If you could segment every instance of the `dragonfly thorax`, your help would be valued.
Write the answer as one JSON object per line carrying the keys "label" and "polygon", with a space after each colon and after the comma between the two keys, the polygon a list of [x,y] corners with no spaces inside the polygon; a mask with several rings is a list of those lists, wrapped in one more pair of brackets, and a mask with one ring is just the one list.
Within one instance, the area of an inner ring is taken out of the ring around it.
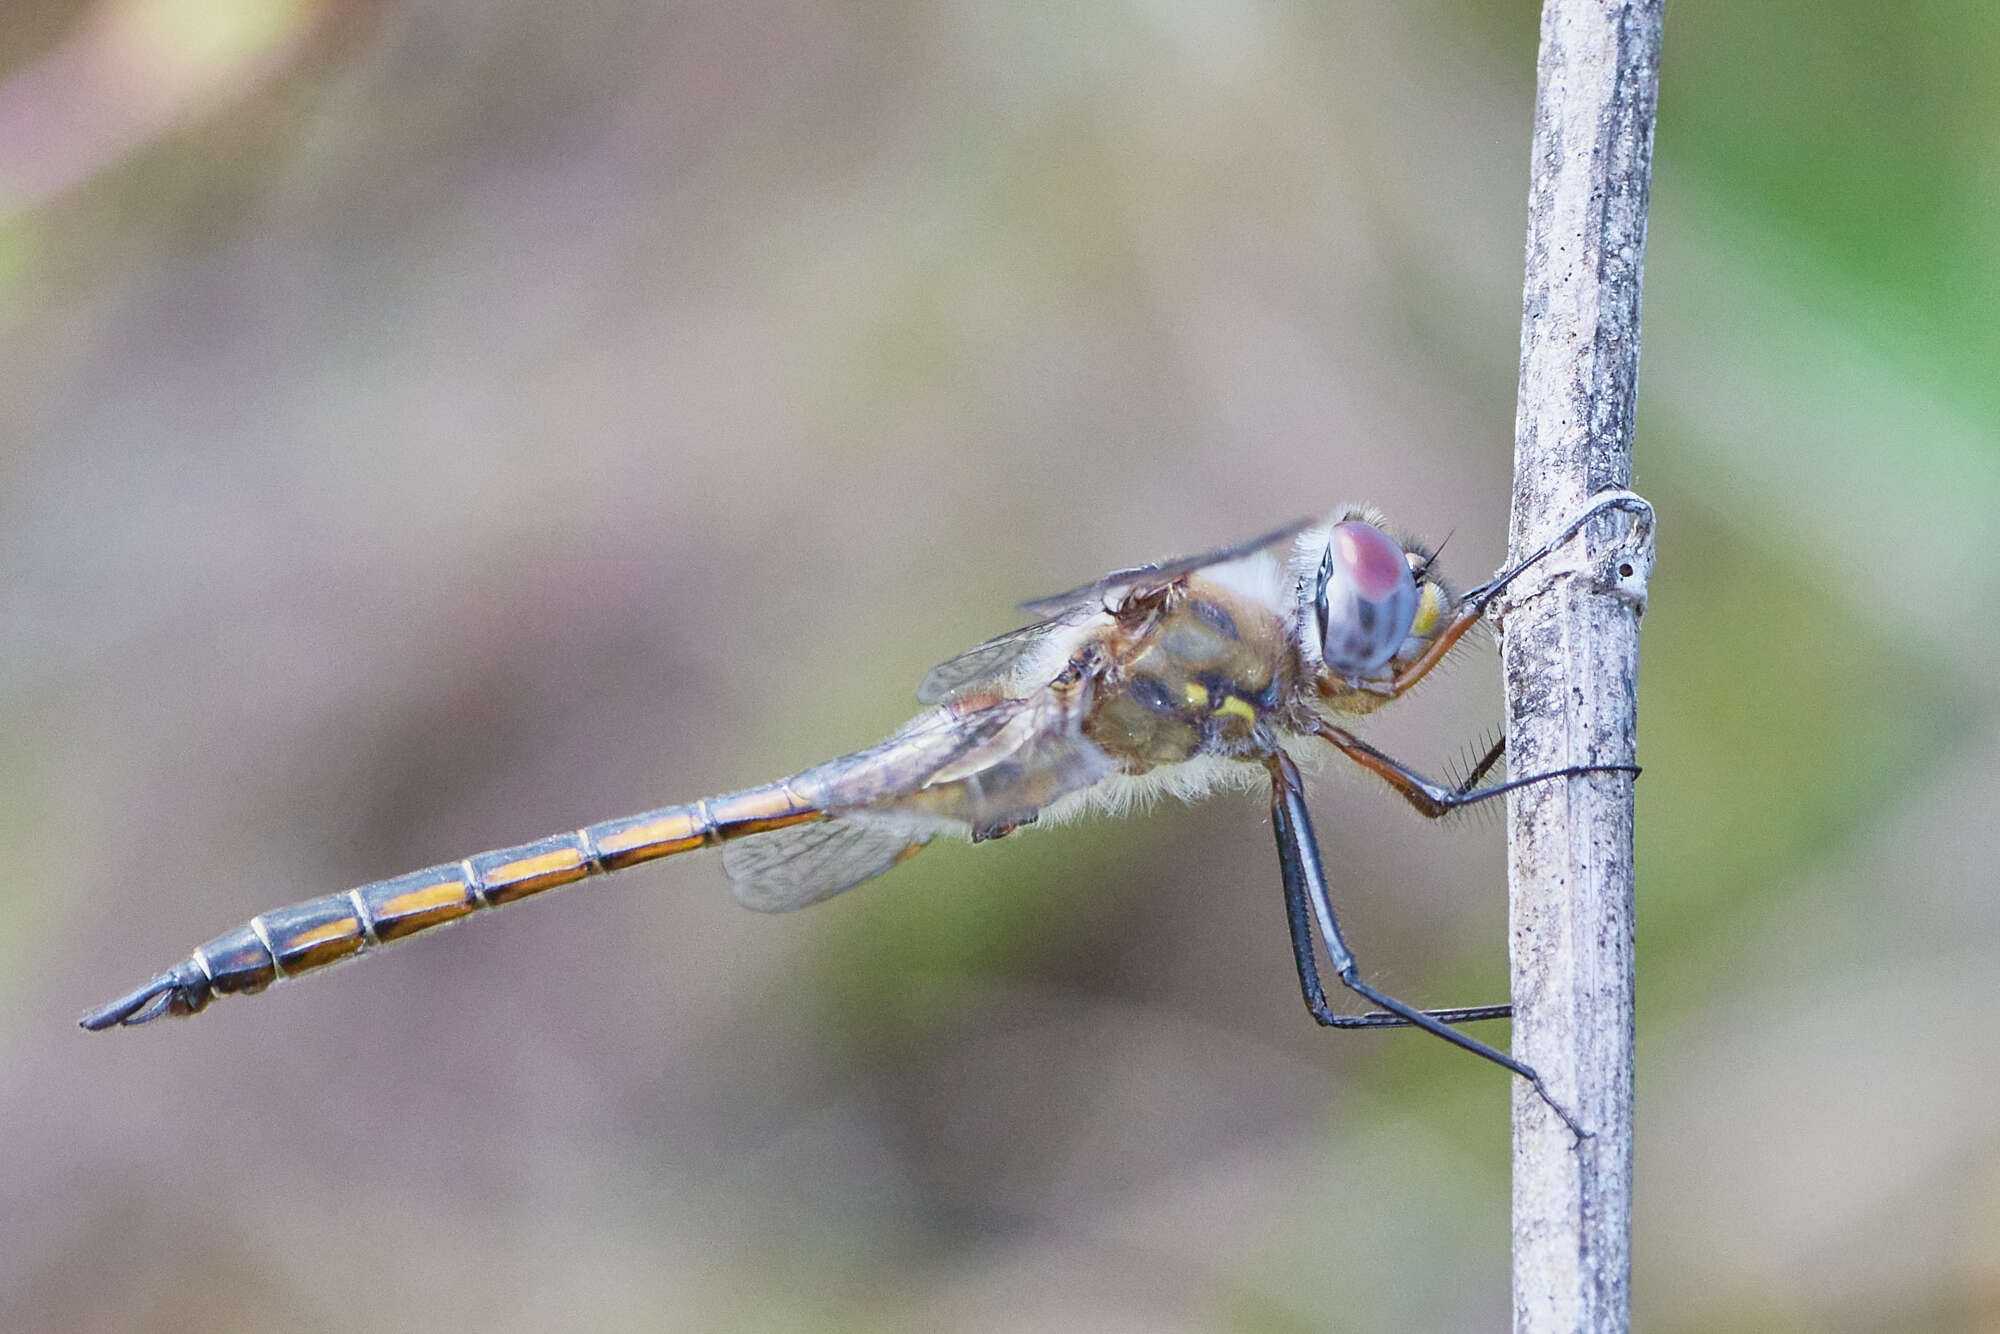
{"label": "dragonfly thorax", "polygon": [[1112,653],[1116,666],[1103,674],[1084,731],[1129,774],[1202,756],[1251,757],[1268,742],[1258,736],[1289,706],[1299,678],[1299,662],[1291,645],[1286,618],[1276,599],[1261,597],[1220,580],[1191,576],[1178,596],[1164,602],[1143,630]]}

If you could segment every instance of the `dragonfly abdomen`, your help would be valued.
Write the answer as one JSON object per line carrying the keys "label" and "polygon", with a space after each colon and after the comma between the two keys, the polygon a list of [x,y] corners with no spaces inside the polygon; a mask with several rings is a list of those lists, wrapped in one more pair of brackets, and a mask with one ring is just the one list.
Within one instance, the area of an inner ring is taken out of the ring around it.
{"label": "dragonfly abdomen", "polygon": [[826,817],[824,811],[782,782],[596,824],[514,847],[499,849],[265,912],[201,946],[179,964],[128,995],[82,1017],[82,1027],[95,1030],[199,1012],[217,995],[256,993],[278,982],[359,956],[405,937],[592,876],[683,852]]}

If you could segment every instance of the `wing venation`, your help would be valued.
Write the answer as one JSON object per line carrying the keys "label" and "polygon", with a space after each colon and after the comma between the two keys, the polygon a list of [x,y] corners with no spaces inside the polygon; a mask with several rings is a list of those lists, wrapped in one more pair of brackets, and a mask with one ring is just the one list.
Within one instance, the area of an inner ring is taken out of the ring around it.
{"label": "wing venation", "polygon": [[918,688],[917,697],[920,702],[930,704],[938,703],[953,695],[999,682],[1010,676],[1018,664],[1037,649],[1048,637],[1066,626],[1062,620],[1048,620],[1021,627],[990,639],[933,667],[926,675]]}
{"label": "wing venation", "polygon": [[1020,603],[1020,609],[1037,616],[1060,617],[1078,608],[1103,609],[1107,595],[1150,591],[1207,566],[1243,557],[1278,543],[1291,540],[1312,523],[1312,519],[1302,519],[1251,540],[1153,564],[1114,571],[1093,582],[1065,592]]}
{"label": "wing venation", "polygon": [[1163,562],[1114,571],[1097,580],[1062,593],[1022,602],[1020,608],[1042,619],[994,637],[933,667],[919,686],[917,697],[922,703],[936,703],[962,693],[1006,682],[1020,663],[1043,645],[1049,636],[1075,626],[1136,596],[1143,596],[1204,567],[1245,556],[1296,536],[1313,521],[1303,519],[1249,541]]}
{"label": "wing venation", "polygon": [[849,819],[834,819],[767,832],[725,845],[721,855],[736,899],[746,907],[763,912],[784,912],[806,907],[881,874],[920,849],[928,839],[889,825]]}

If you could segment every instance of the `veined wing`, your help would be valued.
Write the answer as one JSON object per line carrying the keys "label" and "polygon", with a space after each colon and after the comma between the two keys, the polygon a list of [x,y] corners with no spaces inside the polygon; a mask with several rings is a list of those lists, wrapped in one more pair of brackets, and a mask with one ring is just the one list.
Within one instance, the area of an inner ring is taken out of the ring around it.
{"label": "veined wing", "polygon": [[[829,819],[772,831],[724,845],[723,863],[737,901],[757,911],[778,912],[803,908],[887,871],[922,846],[942,826],[934,820],[927,828],[912,820],[883,818],[894,801],[919,791],[942,769],[990,742],[1017,717],[1026,701],[1013,700],[963,716],[943,707],[925,712],[877,746],[815,766],[789,779],[786,786],[829,813]],[[875,818],[847,818],[850,812],[874,813]]]}
{"label": "veined wing", "polygon": [[846,819],[834,819],[777,830],[725,845],[722,856],[735,898],[746,907],[763,912],[791,911],[825,899],[883,873],[925,846],[928,836],[882,824]]}
{"label": "veined wing", "polygon": [[789,911],[822,900],[892,868],[941,832],[991,838],[1033,821],[1041,809],[1063,796],[1096,783],[1115,769],[1112,760],[1080,732],[1078,702],[1083,691],[1050,688],[961,715],[943,707],[929,712],[877,747],[802,772],[787,784],[827,812],[829,819],[766,832],[724,846],[723,859],[738,901],[760,911]]}
{"label": "veined wing", "polygon": [[920,685],[916,696],[923,703],[936,703],[961,693],[1004,682],[1022,661],[1040,648],[1052,634],[1074,627],[1094,615],[1160,588],[1199,569],[1254,553],[1269,546],[1292,539],[1313,521],[1301,520],[1249,541],[1163,562],[1114,571],[1093,582],[1065,592],[1020,603],[1021,609],[1044,619],[998,635],[932,668]]}
{"label": "veined wing", "polygon": [[1051,635],[1068,628],[1081,618],[1058,617],[1041,621],[1001,634],[933,667],[918,686],[917,697],[920,702],[934,704],[960,693],[1000,683],[1010,676],[1021,661],[1035,652]]}
{"label": "veined wing", "polygon": [[1158,588],[1205,567],[1246,556],[1278,543],[1291,540],[1315,521],[1304,518],[1252,540],[1162,562],[1114,571],[1091,583],[1061,593],[1020,603],[1020,608],[1034,615],[1059,619],[1082,608],[1095,611]]}

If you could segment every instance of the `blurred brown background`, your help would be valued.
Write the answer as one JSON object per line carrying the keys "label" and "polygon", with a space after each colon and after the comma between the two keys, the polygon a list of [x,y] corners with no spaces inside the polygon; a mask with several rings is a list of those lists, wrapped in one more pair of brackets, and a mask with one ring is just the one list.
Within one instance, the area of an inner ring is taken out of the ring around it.
{"label": "blurred brown background", "polygon": [[[1535,25],[1534,5],[633,3],[494,0],[10,0],[0,36],[0,821],[7,866],[0,937],[0,1324],[9,1329],[1492,1330],[1507,1319],[1507,1082],[1497,1071],[1414,1035],[1321,1033],[1298,1004],[1264,806],[1253,798],[931,852],[879,883],[796,918],[744,914],[705,858],[630,872],[188,1022],[86,1038],[73,1019],[260,908],[606,817],[762,780],[872,739],[904,718],[927,665],[1012,623],[1012,601],[1363,497],[1437,536],[1461,580],[1499,562],[1507,503]],[[1651,1330],[2000,1329],[2000,894],[1995,894],[2000,496],[2000,11],[1989,5],[1675,1],[1669,12],[1647,293],[1637,481],[1663,515],[1643,674],[1638,1317]],[[1430,828],[1384,791],[1330,774],[1317,805],[1356,947],[1378,983],[1430,1005],[1493,1001],[1505,988],[1504,861],[1495,821]],[[1492,656],[1476,654],[1371,734],[1434,770],[1501,716]]]}

